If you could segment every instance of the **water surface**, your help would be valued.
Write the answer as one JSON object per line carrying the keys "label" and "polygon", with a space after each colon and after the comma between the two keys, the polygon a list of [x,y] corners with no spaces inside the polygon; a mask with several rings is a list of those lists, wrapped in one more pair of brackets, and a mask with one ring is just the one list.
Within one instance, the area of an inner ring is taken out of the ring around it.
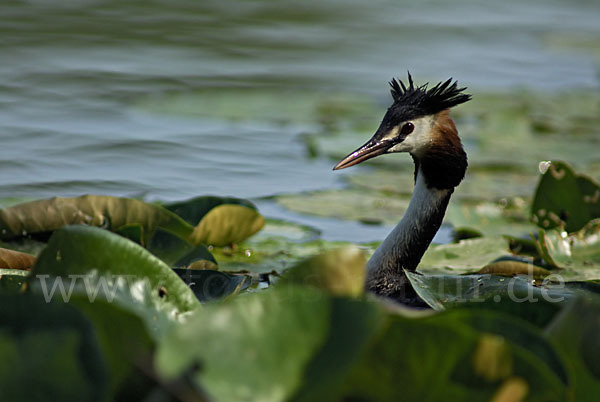
{"label": "water surface", "polygon": [[[385,82],[409,69],[419,82],[455,77],[475,91],[509,91],[518,88],[547,91],[598,87],[598,52],[554,46],[563,37],[596,42],[600,37],[600,3],[591,1],[547,1],[483,3],[469,0],[424,2],[312,0],[302,2],[182,1],[126,2],[92,0],[67,2],[3,2],[0,6],[0,117],[1,165],[0,197],[38,198],[89,193],[135,196],[153,200],[177,200],[204,194],[229,195],[251,198],[344,186],[343,175],[330,171],[334,162],[324,157],[311,158],[299,136],[306,133],[326,132],[322,109],[331,96],[351,102],[369,101],[380,115],[389,101]],[[327,236],[352,240],[354,226],[341,230],[322,220],[313,221]],[[390,228],[382,226],[357,240],[380,239]],[[286,217],[286,213],[272,206],[273,214]]]}

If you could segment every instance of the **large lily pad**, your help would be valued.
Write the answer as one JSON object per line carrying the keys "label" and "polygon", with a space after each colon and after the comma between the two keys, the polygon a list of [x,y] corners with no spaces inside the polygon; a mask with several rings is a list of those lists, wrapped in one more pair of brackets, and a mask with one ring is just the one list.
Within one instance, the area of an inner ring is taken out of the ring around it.
{"label": "large lily pad", "polygon": [[86,195],[81,197],[69,198],[62,198],[56,197],[45,200],[34,201],[17,205],[0,210],[0,239],[9,239],[34,234],[52,232],[66,225],[75,224],[85,224],[115,230],[132,224],[139,225],[143,231],[143,240],[149,240],[156,228],[160,227],[184,238],[188,237],[192,232],[192,227],[175,214],[159,206],[146,203],[140,200],[107,196]]}
{"label": "large lily pad", "polygon": [[510,278],[487,274],[465,275],[421,275],[407,271],[407,276],[418,295],[433,309],[442,310],[452,307],[486,308],[500,310],[519,316],[529,321],[542,325],[548,322],[564,304],[581,295],[588,294],[584,287],[579,283],[564,283],[552,280],[559,277],[550,277],[545,280],[536,281],[532,277],[520,275]]}
{"label": "large lily pad", "polygon": [[163,262],[134,242],[102,229],[81,225],[63,227],[54,233],[47,246],[40,255],[33,269],[31,278],[45,295],[58,291],[65,295],[77,285],[90,296],[111,300],[116,292],[128,300],[124,304],[131,308],[149,311],[149,316],[158,311],[164,311],[174,318],[179,314],[197,308],[198,302],[190,288]]}
{"label": "large lily pad", "polygon": [[[381,331],[347,381],[345,396],[348,400],[369,400],[386,401],[409,400],[429,401],[450,400],[490,400],[507,382],[519,378],[525,385],[527,400],[541,401],[566,398],[567,386],[564,381],[564,372],[561,367],[553,366],[557,361],[546,343],[535,351],[531,351],[518,340],[502,336],[503,332],[516,333],[522,331],[522,323],[508,319],[496,320],[494,312],[480,312],[472,310],[444,313],[421,319],[409,319],[401,317],[390,317],[388,325]],[[480,329],[471,323],[489,319],[493,327]],[[529,329],[529,334],[539,336],[534,330]]]}
{"label": "large lily pad", "polygon": [[200,361],[203,369],[194,372],[194,380],[212,397],[218,400],[236,401],[244,400],[279,401],[287,400],[308,401],[324,401],[337,400],[348,372],[380,324],[383,316],[378,306],[371,303],[330,297],[314,289],[291,286],[285,286],[259,293],[243,295],[229,303],[211,306],[196,313],[187,323],[173,331],[159,348],[156,363],[158,371],[170,379]]}

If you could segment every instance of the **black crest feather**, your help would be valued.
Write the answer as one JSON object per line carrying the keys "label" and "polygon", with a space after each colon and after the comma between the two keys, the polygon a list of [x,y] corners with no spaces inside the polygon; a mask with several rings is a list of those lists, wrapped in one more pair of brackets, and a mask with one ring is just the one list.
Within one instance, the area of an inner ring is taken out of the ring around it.
{"label": "black crest feather", "polygon": [[408,86],[401,80],[395,78],[390,81],[391,90],[391,94],[394,100],[392,107],[401,109],[402,114],[406,114],[413,118],[426,115],[434,114],[470,100],[472,95],[463,93],[466,87],[458,88],[458,83],[451,78],[428,89],[428,83],[421,86],[415,86],[410,72],[408,72]]}

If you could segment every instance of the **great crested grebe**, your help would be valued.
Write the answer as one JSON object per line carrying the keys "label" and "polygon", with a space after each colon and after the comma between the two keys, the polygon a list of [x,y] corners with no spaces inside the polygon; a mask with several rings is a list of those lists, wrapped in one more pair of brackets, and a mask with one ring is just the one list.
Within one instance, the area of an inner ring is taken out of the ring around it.
{"label": "great crested grebe", "polygon": [[415,187],[407,210],[398,224],[377,249],[368,262],[365,288],[374,293],[410,304],[422,304],[409,284],[403,270],[414,271],[441,224],[452,193],[464,177],[467,167],[467,158],[455,125],[449,114],[449,109],[471,99],[471,95],[462,92],[467,88],[458,88],[456,80],[453,84],[451,78],[428,89],[428,84],[416,87],[409,72],[407,85],[395,78],[390,82],[393,101],[376,132],[368,142],[348,155],[335,166],[334,170],[346,168],[382,154],[401,152],[407,152],[412,156],[415,167]]}

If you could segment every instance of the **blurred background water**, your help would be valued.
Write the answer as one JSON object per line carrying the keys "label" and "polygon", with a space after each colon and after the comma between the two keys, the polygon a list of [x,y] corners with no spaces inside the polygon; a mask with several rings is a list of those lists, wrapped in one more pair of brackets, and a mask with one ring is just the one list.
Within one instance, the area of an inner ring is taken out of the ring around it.
{"label": "blurred background water", "polygon": [[[598,55],[584,46],[600,39],[600,1],[523,1],[485,2],[471,0],[414,2],[385,0],[361,1],[322,0],[290,1],[50,1],[1,1],[0,6],[0,198],[39,198],[90,193],[142,197],[149,200],[178,200],[205,194],[253,198],[342,186],[344,175],[330,171],[335,161],[324,156],[310,158],[301,135],[326,130],[328,110],[324,98],[364,100],[380,106],[378,120],[389,103],[387,80],[411,70],[417,82],[438,81],[453,76],[472,91],[508,92],[517,88],[546,92],[598,87]],[[297,215],[265,200],[259,202],[262,213],[312,223],[312,218]],[[322,219],[319,226],[333,238],[347,236],[355,227]],[[362,240],[382,237],[389,228],[364,228]]]}

